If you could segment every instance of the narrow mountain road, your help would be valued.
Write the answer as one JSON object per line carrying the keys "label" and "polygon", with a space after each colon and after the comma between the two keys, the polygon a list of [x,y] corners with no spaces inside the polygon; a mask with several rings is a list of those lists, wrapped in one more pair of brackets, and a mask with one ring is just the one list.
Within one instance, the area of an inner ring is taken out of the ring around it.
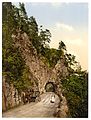
{"label": "narrow mountain road", "polygon": [[[33,103],[35,102],[29,104],[29,103],[25,105],[12,109],[6,112],[4,112],[2,116],[5,117],[9,117],[18,118],[16,117],[20,118],[23,117],[21,118],[30,117],[54,117],[54,114],[58,106],[60,101],[59,98],[55,93],[51,92],[46,92],[46,93],[41,95],[41,101],[37,103]],[[50,100],[53,95],[55,95],[55,102],[53,103],[50,102]]]}

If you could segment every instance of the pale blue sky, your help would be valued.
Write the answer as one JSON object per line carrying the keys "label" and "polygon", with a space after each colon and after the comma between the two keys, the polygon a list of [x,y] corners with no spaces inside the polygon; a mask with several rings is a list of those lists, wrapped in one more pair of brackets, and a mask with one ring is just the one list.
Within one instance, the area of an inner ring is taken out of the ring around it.
{"label": "pale blue sky", "polygon": [[[58,48],[59,43],[61,40],[66,44],[68,53],[74,54],[76,57],[77,61],[79,61],[83,69],[88,69],[88,4],[86,3],[55,3],[51,2],[47,3],[48,2],[43,3],[39,2],[33,3],[34,2],[30,3],[25,3],[25,7],[28,15],[30,18],[30,16],[34,16],[39,26],[42,25],[43,25],[45,29],[49,29],[52,35],[50,46],[50,47],[54,48]],[[19,3],[13,3],[17,5]]]}
{"label": "pale blue sky", "polygon": [[35,2],[37,3],[25,3],[25,6],[28,16],[34,16],[39,24],[41,25],[42,24],[45,26],[51,26],[57,22],[60,21],[62,21],[67,24],[74,26],[79,26],[83,27],[83,26],[87,28],[88,20],[88,4],[86,3],[56,3],[58,4],[54,3],[46,3],[48,2],[44,3],[38,2],[39,3]]}

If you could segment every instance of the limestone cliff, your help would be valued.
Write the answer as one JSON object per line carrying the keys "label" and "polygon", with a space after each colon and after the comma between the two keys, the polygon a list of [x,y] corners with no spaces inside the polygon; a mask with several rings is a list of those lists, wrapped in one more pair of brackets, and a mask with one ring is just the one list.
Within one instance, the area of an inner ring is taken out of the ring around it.
{"label": "limestone cliff", "polygon": [[[56,92],[60,97],[62,101],[62,103],[60,105],[61,108],[61,105],[63,110],[63,106],[67,106],[64,108],[66,108],[66,113],[65,110],[64,109],[65,114],[66,114],[67,110],[68,110],[66,98],[64,97],[62,97],[62,92],[60,82],[59,75],[61,72],[62,77],[66,77],[68,74],[67,67],[64,65],[65,59],[64,57],[59,60],[57,64],[56,64],[54,68],[50,69],[52,68],[48,68],[48,66],[44,64],[42,60],[42,56],[40,56],[38,55],[36,50],[32,44],[31,39],[30,41],[26,33],[21,34],[21,33],[18,32],[17,36],[13,36],[15,42],[15,46],[18,47],[19,47],[20,50],[23,58],[24,58],[27,66],[29,66],[30,72],[34,75],[32,76],[36,77],[38,84],[38,86],[40,93],[41,94],[45,92],[45,87],[46,83],[50,82],[54,82],[52,83],[56,84],[57,87]],[[61,116],[66,116],[66,115],[62,115],[64,113],[62,112],[60,112]],[[65,103],[64,101],[65,98]]]}
{"label": "limestone cliff", "polygon": [[[67,114],[66,114],[68,111],[67,103],[66,99],[62,94],[61,86],[59,76],[61,73],[62,77],[66,77],[68,74],[67,67],[64,65],[65,59],[64,57],[60,59],[57,63],[54,68],[49,68],[42,60],[46,58],[42,58],[44,57],[40,55],[40,56],[38,55],[36,50],[32,44],[32,43],[27,34],[25,33],[21,33],[21,31],[19,31],[18,30],[17,35],[12,35],[12,37],[14,41],[14,46],[19,48],[20,51],[23,59],[24,59],[26,66],[30,67],[29,68],[30,76],[28,77],[31,77],[34,83],[35,83],[33,87],[36,92],[37,89],[40,93],[41,94],[45,92],[46,92],[45,87],[45,85],[49,82],[53,82],[53,85],[54,83],[56,90],[55,88],[55,92],[60,98],[60,103],[59,107],[60,109],[58,111],[59,117],[67,117]],[[7,88],[4,86],[3,87],[4,93],[3,99],[5,99],[7,95],[4,95],[5,94],[7,93],[5,89]],[[11,101],[13,101],[11,107],[15,106],[16,102],[14,105],[13,102],[15,102],[12,96],[13,96],[15,95],[11,95]],[[15,94],[11,92],[14,91],[18,91],[16,90],[12,90],[15,89],[12,84],[10,88],[12,88],[12,89],[10,93],[13,94]],[[3,107],[5,111],[6,102],[3,102]],[[4,81],[3,85],[4,85],[6,84]],[[18,102],[17,105],[19,102],[19,100],[16,101]],[[21,97],[20,100],[21,101],[22,101]]]}

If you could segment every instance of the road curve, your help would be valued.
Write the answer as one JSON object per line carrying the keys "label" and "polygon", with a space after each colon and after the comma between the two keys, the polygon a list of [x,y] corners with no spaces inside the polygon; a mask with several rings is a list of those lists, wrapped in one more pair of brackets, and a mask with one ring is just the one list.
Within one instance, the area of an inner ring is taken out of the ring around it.
{"label": "road curve", "polygon": [[[5,117],[19,118],[23,117],[21,118],[31,117],[29,118],[36,117],[40,117],[38,118],[43,117],[54,117],[54,114],[59,104],[60,100],[59,98],[55,93],[51,92],[47,92],[41,95],[41,101],[37,103],[34,102],[29,104],[29,103],[25,105],[15,108],[3,113],[2,116]],[[55,95],[55,102],[53,103],[50,102],[50,100],[53,95]]]}

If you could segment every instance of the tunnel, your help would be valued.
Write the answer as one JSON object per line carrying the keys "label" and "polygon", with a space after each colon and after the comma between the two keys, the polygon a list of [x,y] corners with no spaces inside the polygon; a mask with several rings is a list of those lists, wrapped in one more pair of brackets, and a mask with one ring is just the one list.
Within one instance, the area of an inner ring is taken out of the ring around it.
{"label": "tunnel", "polygon": [[46,93],[47,92],[55,92],[56,90],[56,85],[52,82],[47,82],[45,86]]}

